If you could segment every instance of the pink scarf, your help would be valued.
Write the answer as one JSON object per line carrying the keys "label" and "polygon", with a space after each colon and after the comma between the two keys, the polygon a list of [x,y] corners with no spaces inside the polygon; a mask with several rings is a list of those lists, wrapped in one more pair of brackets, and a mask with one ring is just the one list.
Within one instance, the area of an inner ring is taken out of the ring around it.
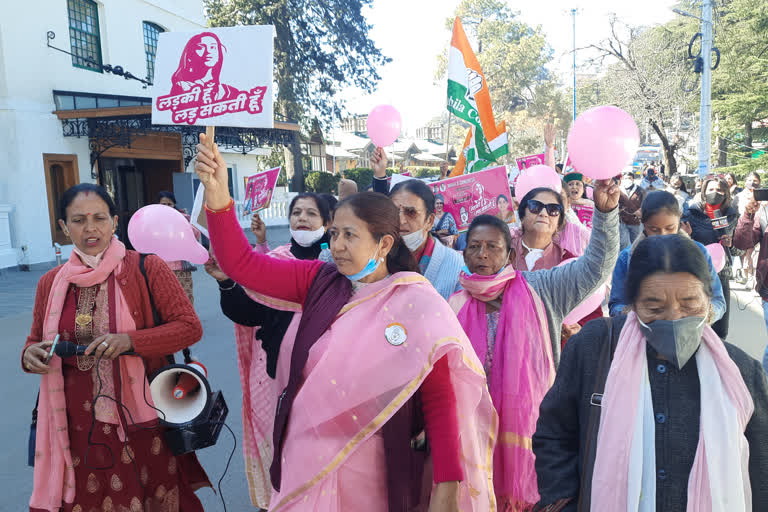
{"label": "pink scarf", "polygon": [[[242,390],[243,453],[251,501],[254,506],[265,509],[268,507],[272,490],[269,472],[273,454],[272,441],[272,432],[278,392],[271,389],[274,382],[267,374],[266,357],[261,347],[261,343],[255,337],[257,328],[234,324],[239,368]],[[281,259],[295,259],[288,244],[269,252],[269,256]],[[271,299],[246,289],[250,297],[256,301],[272,307]],[[254,250],[262,252],[258,247]]]}
{"label": "pink scarf", "polygon": [[[336,320],[311,349],[304,373],[304,381],[294,401],[283,445],[283,468],[280,493],[274,492],[269,508],[270,512],[302,512],[306,511],[343,512],[350,510],[378,511],[387,509],[383,450],[378,450],[381,428],[415,392],[440,358],[447,358],[456,399],[462,466],[464,480],[459,483],[459,507],[466,512],[495,510],[491,482],[491,468],[496,428],[496,416],[486,387],[482,366],[453,313],[424,276],[404,271],[366,286],[356,293],[339,314]],[[276,393],[286,385],[290,371],[290,358],[301,316],[301,312],[294,317],[281,346],[274,389]],[[407,337],[399,346],[388,341],[387,334],[396,327]]]}
{"label": "pink scarf", "polygon": [[514,510],[527,509],[539,501],[532,443],[532,436],[536,428],[540,403],[554,381],[555,371],[545,312],[540,298],[530,287],[521,274],[517,274],[512,266],[508,266],[495,276],[460,275],[460,283],[465,289],[451,296],[450,303],[481,361],[486,359],[487,345],[487,332],[486,303],[503,295],[489,380],[491,396],[500,418],[497,448],[494,453],[494,485],[500,508],[504,505]]}
{"label": "pink scarf", "polygon": [[[743,432],[754,410],[754,404],[737,366],[729,356],[723,343],[710,327],[706,325],[696,358],[701,388],[701,407],[699,440],[688,483],[687,512],[727,511],[732,512],[748,512],[752,510],[748,465],[749,447]],[[635,314],[631,311],[621,332],[616,351],[605,385],[592,484],[592,510],[620,512],[638,510],[637,503],[644,499],[655,509],[655,496],[648,496],[646,483],[655,480],[656,467],[646,467],[640,454],[655,450],[653,446],[642,446],[643,420],[653,425],[652,405],[645,408],[647,419],[642,416],[644,408],[638,405],[644,401],[643,393],[650,395],[647,373],[646,343]]]}
{"label": "pink scarf", "polygon": [[[70,452],[64,383],[61,358],[54,356],[49,363],[50,371],[41,378],[37,429],[33,492],[30,501],[30,507],[56,512],[66,503],[71,505],[75,498],[75,475]],[[43,324],[43,340],[53,340],[58,332],[61,314],[70,284],[80,287],[89,287],[105,282],[111,274],[120,272],[125,254],[125,246],[114,238],[95,269],[84,265],[77,253],[73,253],[67,263],[63,265],[55,277],[48,297]],[[139,424],[157,420],[157,414],[144,402],[143,387],[146,376],[141,357],[119,357],[122,392],[121,400],[131,412],[135,421]],[[115,294],[117,304],[109,305],[116,308],[117,333],[129,332],[136,329],[130,310],[119,287]],[[126,426],[117,423],[120,436],[124,439]]]}

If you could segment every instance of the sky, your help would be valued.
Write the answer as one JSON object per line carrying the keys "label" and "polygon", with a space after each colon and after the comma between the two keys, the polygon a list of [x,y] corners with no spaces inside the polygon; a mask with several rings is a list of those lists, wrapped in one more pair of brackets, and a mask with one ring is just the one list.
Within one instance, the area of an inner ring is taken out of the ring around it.
{"label": "sky", "polygon": [[[372,7],[366,10],[366,16],[372,25],[371,36],[375,43],[393,61],[381,69],[382,78],[376,92],[368,95],[353,89],[344,93],[348,100],[347,106],[351,114],[365,114],[378,104],[387,103],[394,105],[402,115],[405,135],[415,135],[415,130],[443,112],[446,99],[446,87],[444,79],[438,84],[434,83],[437,56],[447,48],[451,35],[445,24],[446,20],[452,16],[460,0],[374,0]],[[571,9],[576,7],[576,46],[581,47],[604,39],[609,33],[608,14],[615,13],[623,20],[635,25],[652,25],[666,22],[676,15],[670,10],[675,0],[649,0],[635,1],[611,0],[537,0],[521,2],[508,0],[508,4],[519,13],[522,20],[533,26],[540,25],[554,51],[554,58],[549,67],[553,72],[562,77],[561,82],[569,82],[572,64],[573,24]]]}

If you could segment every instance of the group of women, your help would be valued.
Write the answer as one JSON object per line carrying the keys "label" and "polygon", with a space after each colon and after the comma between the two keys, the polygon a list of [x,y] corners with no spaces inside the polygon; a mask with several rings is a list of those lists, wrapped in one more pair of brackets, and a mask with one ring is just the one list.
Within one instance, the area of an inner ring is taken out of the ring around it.
{"label": "group of women", "polygon": [[[236,323],[237,352],[242,382],[246,470],[253,504],[273,511],[644,510],[762,510],[768,502],[759,480],[766,475],[768,449],[758,439],[765,432],[768,385],[760,364],[718,338],[709,326],[723,306],[713,291],[713,273],[701,248],[673,229],[676,201],[672,194],[643,206],[644,235],[627,254],[620,302],[629,314],[591,322],[584,328],[563,325],[563,318],[619,269],[619,186],[610,180],[595,183],[589,242],[577,233],[562,237],[569,223],[560,191],[543,188],[531,190],[519,204],[520,229],[513,230],[497,216],[479,216],[470,224],[463,255],[441,244],[433,192],[419,180],[403,181],[388,196],[363,191],[331,206],[316,194],[299,194],[290,205],[291,244],[269,250],[259,221],[254,226],[259,243],[254,251],[241,230],[227,186],[226,166],[215,145],[207,147],[202,134],[195,169],[205,187],[205,205],[213,256],[205,268],[219,281],[222,311]],[[68,263],[48,273],[39,286],[33,328],[22,355],[25,371],[42,374],[34,491],[29,510],[202,510],[193,490],[209,483],[193,456],[176,457],[169,453],[148,403],[140,395],[146,369],[201,337],[200,323],[174,274],[152,256],[142,259],[111,236],[116,220],[110,197],[97,186],[68,190],[61,217],[78,249]],[[55,333],[69,333],[74,342],[88,345],[85,356],[47,359],[47,350]],[[97,443],[107,444],[120,460],[102,470],[104,452]],[[163,322],[154,327],[150,295]],[[115,399],[126,405],[133,418],[112,407]],[[117,385],[94,388],[101,378]]]}

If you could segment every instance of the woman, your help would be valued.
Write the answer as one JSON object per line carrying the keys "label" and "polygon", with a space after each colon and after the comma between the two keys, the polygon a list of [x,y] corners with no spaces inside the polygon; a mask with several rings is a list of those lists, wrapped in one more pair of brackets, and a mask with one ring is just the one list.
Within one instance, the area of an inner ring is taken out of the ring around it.
{"label": "woman", "polygon": [[515,226],[519,226],[520,224],[515,215],[514,207],[510,210],[510,202],[506,195],[501,194],[497,197],[496,204],[498,210],[497,217],[504,222],[509,225]]}
{"label": "woman", "polygon": [[[194,291],[192,273],[198,269],[192,264],[183,260],[167,262],[169,268],[173,271],[192,304],[194,304]],[[158,193],[158,203],[178,210],[189,222],[191,218],[189,215],[176,208],[176,199],[174,194],[168,191],[162,191]],[[201,234],[198,229],[192,226],[195,239],[199,241]]]}
{"label": "woman", "polygon": [[[289,204],[289,228],[291,236],[290,243],[277,248],[272,252],[288,258],[311,259],[317,259],[322,249],[322,244],[328,244],[330,240],[327,230],[331,221],[331,211],[327,202],[314,193],[302,193],[295,196]],[[264,254],[269,253],[270,249],[266,237],[266,226],[256,212],[252,220],[251,228],[258,241],[254,249]]]}
{"label": "woman", "polygon": [[[82,183],[67,190],[61,198],[60,226],[75,246],[69,262],[46,273],[38,284],[31,332],[21,353],[24,372],[41,375],[35,452],[34,483],[29,512],[112,510],[143,510],[200,511],[204,510],[193,490],[210,485],[194,454],[175,457],[167,447],[157,414],[146,394],[146,377],[167,364],[166,357],[196,342],[202,337],[202,327],[186,295],[167,265],[153,254],[145,257],[146,279],[141,275],[139,254],[128,250],[114,235],[118,218],[114,203],[103,187]],[[48,358],[53,339],[57,338],[86,347],[83,356]],[[155,327],[150,297],[164,323]]]}
{"label": "woman", "polygon": [[632,309],[628,315],[591,323],[568,342],[554,384],[541,404],[540,416],[533,442],[541,501],[537,510],[560,511],[649,511],[680,512],[695,510],[754,512],[768,510],[768,445],[763,441],[768,433],[768,383],[761,365],[735,346],[722,342],[706,322],[711,302],[711,277],[704,255],[690,239],[675,235],[649,237],[638,244],[630,263],[626,294]]}
{"label": "woman", "polygon": [[[630,265],[631,256],[639,243],[647,237],[672,234],[678,234],[688,237],[685,231],[681,229],[681,211],[674,195],[665,191],[651,191],[642,203],[641,216],[643,231],[633,245],[621,251],[613,275],[611,292],[609,302],[609,311],[611,316],[617,316],[625,313],[629,303],[626,297],[626,278]],[[713,322],[718,320],[726,313],[726,302],[718,276],[706,247],[698,242],[694,242],[705,257],[712,279],[712,292]]]}
{"label": "woman", "polygon": [[643,200],[645,195],[643,188],[636,184],[634,178],[634,174],[632,170],[628,170],[623,173],[621,183],[622,193],[619,205],[620,207],[620,249],[622,250],[634,242],[642,230],[639,212]]}
{"label": "woman", "polygon": [[[451,311],[424,278],[412,272],[413,258],[401,241],[397,208],[384,196],[372,193],[357,194],[337,205],[332,225],[331,248],[336,266],[316,261],[275,259],[252,251],[240,229],[226,183],[226,165],[216,147],[209,151],[202,136],[195,170],[204,184],[209,233],[223,271],[242,285],[273,300],[296,313],[280,348],[275,382],[263,379],[263,388],[255,391],[263,397],[265,410],[277,411],[272,431],[274,456],[270,471],[273,490],[269,511],[411,510],[422,501],[423,456],[411,449],[412,437],[421,430],[417,416],[422,413],[434,469],[430,510],[492,510],[493,502],[489,468],[495,416],[485,385],[481,366]],[[427,315],[439,322],[424,322]]]}
{"label": "woman", "polygon": [[[240,91],[229,85],[220,82],[220,77],[223,60],[224,47],[216,34],[212,32],[202,32],[191,37],[186,44],[180,58],[179,64],[171,79],[172,83],[171,95],[177,95],[190,91],[195,87],[201,87],[202,93],[201,104],[208,104],[214,101],[228,100],[236,97]],[[178,108],[186,108],[183,104]]]}
{"label": "woman", "polygon": [[[239,368],[243,393],[243,427],[244,435],[243,450],[250,495],[254,506],[265,509],[269,504],[271,488],[266,470],[271,462],[271,455],[263,446],[259,447],[254,440],[265,437],[271,427],[273,411],[263,414],[256,414],[263,399],[253,394],[252,387],[266,373],[271,379],[275,379],[279,349],[294,315],[292,311],[281,310],[267,298],[240,286],[223,273],[212,255],[205,268],[208,273],[218,281],[222,313],[235,323],[235,330]],[[258,244],[255,249],[274,258],[289,260],[316,260],[320,256],[321,246],[330,242],[325,227],[331,224],[329,205],[319,195],[308,193],[296,195],[289,207],[289,223],[292,236],[290,245],[281,246],[270,252],[266,240],[266,227],[256,213],[252,222],[252,230],[256,236]],[[310,245],[304,246],[319,234],[322,228],[322,236]]]}
{"label": "woman", "polygon": [[726,303],[726,310],[722,317],[711,327],[723,340],[728,336],[730,304],[730,283],[732,259],[729,250],[732,245],[732,236],[735,230],[739,215],[737,211],[731,205],[729,187],[725,181],[716,177],[711,176],[704,179],[702,186],[702,192],[689,202],[689,211],[688,220],[691,227],[691,238],[704,245],[719,243],[725,247],[726,261],[725,267],[718,273]]}
{"label": "woman", "polygon": [[391,200],[400,211],[400,235],[417,263],[419,272],[432,284],[440,295],[446,299],[458,289],[458,276],[463,264],[461,254],[444,245],[429,234],[434,223],[435,211],[435,197],[432,191],[423,181],[413,179],[398,183],[391,191]]}
{"label": "woman", "polygon": [[592,228],[592,218],[594,210],[594,202],[587,198],[582,174],[574,171],[564,175],[563,180],[566,186],[570,203],[572,208],[577,215],[581,223],[588,228]]}
{"label": "woman", "polygon": [[438,193],[435,197],[435,218],[432,230],[432,233],[439,238],[439,240],[449,247],[452,246],[455,238],[459,233],[453,216],[449,213],[444,211],[444,197]]}
{"label": "woman", "polygon": [[[500,511],[529,510],[539,499],[530,440],[536,425],[539,403],[553,381],[560,356],[560,328],[564,316],[592,293],[609,276],[617,257],[619,240],[617,207],[619,196],[618,186],[611,181],[599,183],[595,193],[597,208],[592,236],[585,254],[572,263],[548,270],[518,271],[507,261],[516,261],[516,256],[507,226],[496,217],[484,215],[475,218],[468,231],[468,243],[464,255],[467,268],[459,277],[463,290],[450,298],[450,304],[484,365],[493,402],[500,416],[498,442],[494,457],[494,486]],[[558,203],[550,203],[549,211],[557,211]]]}
{"label": "woman", "polygon": [[684,216],[687,216],[687,203],[691,196],[689,194],[680,174],[675,173],[670,179],[670,183],[666,190],[674,195],[678,202],[680,210]]}
{"label": "woman", "polygon": [[734,197],[743,190],[738,186],[738,181],[736,175],[733,173],[725,173],[724,179],[726,183],[729,188],[730,196]]}
{"label": "woman", "polygon": [[[733,198],[732,206],[738,210],[740,216],[744,215],[747,206],[753,198],[753,190],[761,188],[761,175],[755,171],[752,171],[746,176],[744,189]],[[741,254],[737,256],[734,250],[731,254],[738,258],[737,277],[738,282],[743,285],[748,285],[752,283],[752,278],[755,274],[754,261],[753,257],[754,253],[754,245]]]}

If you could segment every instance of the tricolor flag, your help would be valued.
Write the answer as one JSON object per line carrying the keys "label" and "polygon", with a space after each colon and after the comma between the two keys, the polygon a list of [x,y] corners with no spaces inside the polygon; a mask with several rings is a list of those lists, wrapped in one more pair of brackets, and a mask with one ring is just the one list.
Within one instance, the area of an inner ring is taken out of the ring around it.
{"label": "tricolor flag", "polygon": [[448,77],[448,100],[447,107],[450,112],[472,125],[466,139],[462,154],[451,174],[453,176],[481,170],[508,153],[508,144],[505,123],[495,124],[488,87],[481,68],[465,34],[458,16],[454,23],[451,45],[449,52]]}

